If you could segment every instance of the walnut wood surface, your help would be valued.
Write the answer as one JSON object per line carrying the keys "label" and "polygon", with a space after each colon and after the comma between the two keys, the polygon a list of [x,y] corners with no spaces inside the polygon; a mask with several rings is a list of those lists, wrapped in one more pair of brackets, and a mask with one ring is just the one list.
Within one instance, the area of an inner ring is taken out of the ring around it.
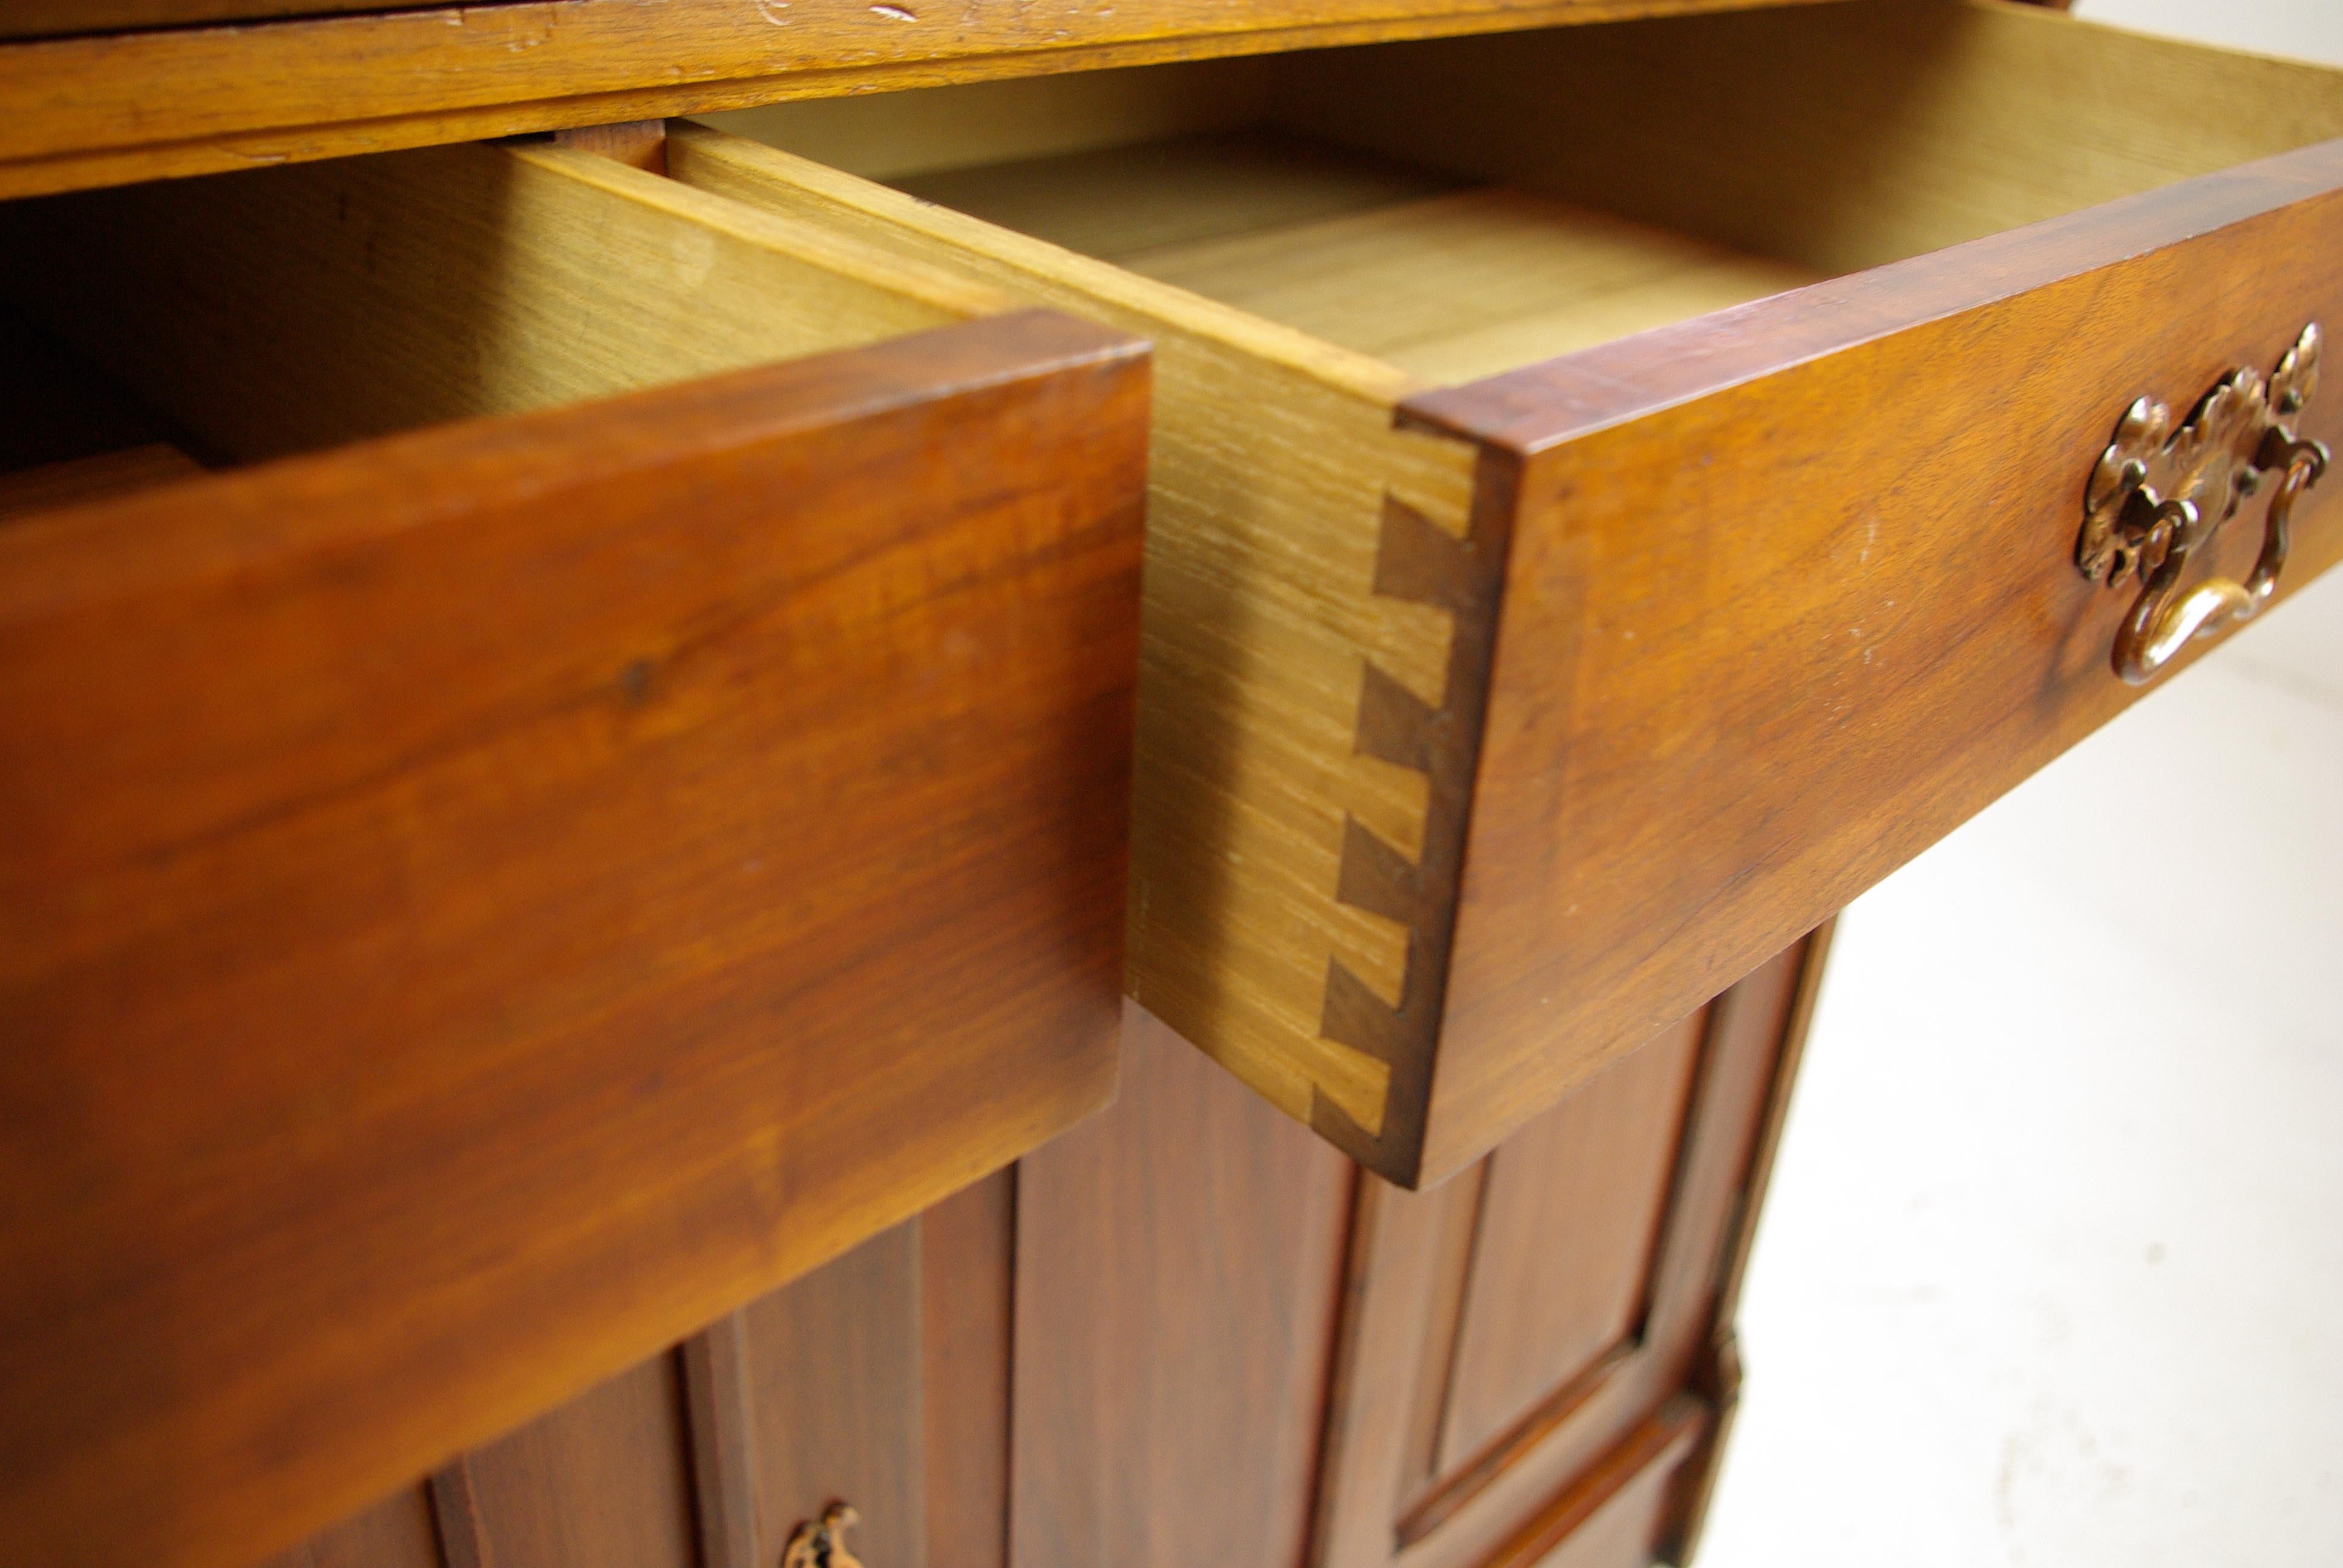
{"label": "walnut wood surface", "polygon": [[458,1548],[447,1510],[438,1514],[439,1533],[449,1568],[698,1568],[685,1413],[677,1359],[665,1353],[646,1360],[458,1462],[464,1482],[469,1538]]}
{"label": "walnut wood surface", "polygon": [[[1825,945],[1803,941],[1569,1096],[1443,1187],[1414,1194],[1363,1178],[1350,1239],[1348,1285],[1316,1506],[1314,1568],[1466,1568],[1520,1558],[1521,1538],[1573,1530],[1645,1460],[1622,1458],[1658,1408],[1697,1382],[1723,1320],[1729,1269],[1761,1196],[1765,1129],[1776,1125]],[[1639,1552],[1675,1531],[1676,1504],[1658,1496],[1633,1533]],[[1427,1409],[1443,1430],[1431,1444],[1414,1435]],[[1688,1433],[1665,1467],[1704,1452]],[[1643,1562],[1624,1546],[1593,1562]]]}
{"label": "walnut wood surface", "polygon": [[1001,1568],[1007,1544],[1013,1174],[1003,1170],[698,1333],[679,1348],[693,1431],[689,1462],[702,1522],[698,1568],[769,1568],[796,1528],[842,1500],[860,1514],[850,1542],[859,1557],[903,1568]]}
{"label": "walnut wood surface", "polygon": [[1117,1106],[1020,1163],[1011,1560],[1021,1568],[1096,1568],[1097,1564],[1284,1563],[1299,1559],[1307,1525],[1353,1168],[1133,1007]]}
{"label": "walnut wood surface", "polygon": [[[1422,1083],[1393,1081],[1426,1060],[1392,1048],[1401,1010],[1430,1005],[1419,984],[1438,941],[1342,877],[1347,845],[1363,826],[1408,855],[1451,852],[1462,842],[1453,789],[1434,831],[1427,760],[1459,772],[1471,753],[1451,711],[1477,716],[1477,704],[1448,688],[1453,671],[1477,678],[1486,659],[1454,657],[1454,598],[1465,575],[1491,573],[1496,562],[1464,541],[1473,451],[1465,442],[1393,428],[1396,405],[1416,384],[1397,369],[1228,307],[732,135],[681,125],[669,137],[676,178],[930,266],[946,265],[1013,297],[1091,315],[1153,342],[1155,388],[1141,683],[1146,720],[1135,746],[1131,990],[1140,1002],[1300,1119],[1319,1118],[1353,1154],[1400,1171],[1417,1141]],[[1372,734],[1361,740],[1362,691],[1377,703]]]}
{"label": "walnut wood surface", "polygon": [[1015,1240],[1016,1172],[1014,1167],[972,1185],[929,1210],[920,1219],[925,1491],[928,1568],[1008,1568]]}
{"label": "walnut wood surface", "polygon": [[[2336,142],[1419,400],[1411,413],[1444,429],[1481,431],[1513,464],[1497,484],[1514,508],[1513,538],[1423,1163],[1435,1173],[1486,1146],[1547,1095],[1582,1077],[1880,879],[2137,698],[2107,668],[2127,598],[2086,582],[2071,567],[2082,485],[2125,407],[2145,392],[2187,403],[2231,366],[2269,367],[2308,321],[2343,320],[2343,280],[2327,260],[2343,242],[2343,142]],[[2313,491],[2281,591],[2298,587],[2343,553],[2343,510]],[[2241,576],[2259,544],[2258,508],[2250,505],[2225,535],[2213,569]],[[2343,400],[2321,399],[2305,416],[2306,435],[2343,439]]]}
{"label": "walnut wood surface", "polygon": [[855,1553],[880,1563],[926,1563],[921,1261],[923,1221],[915,1219],[864,1241],[845,1256],[743,1309],[743,1396],[752,1433],[751,1494],[764,1561],[778,1557],[795,1527],[836,1500],[850,1500],[862,1516],[852,1538]]}
{"label": "walnut wood surface", "polygon": [[231,1565],[277,1549],[998,1166],[1100,1104],[1112,1086],[1147,371],[1136,345],[1087,325],[1028,314],[588,407],[430,431],[12,522],[0,534],[0,1097],[13,1107],[0,1151],[0,1557],[25,1562]]}
{"label": "walnut wood surface", "polygon": [[[608,1532],[646,1564],[671,1561],[679,1474],[701,1502],[700,1568],[772,1560],[791,1527],[837,1500],[860,1510],[862,1561],[900,1568],[1396,1563],[1410,1568],[1552,1560],[1589,1568],[1636,1568],[1681,1540],[1687,1499],[1705,1483],[1732,1393],[1705,1348],[1730,1342],[1721,1293],[1749,1227],[1824,950],[1818,934],[1654,1044],[1649,1064],[1612,1075],[1436,1193],[1401,1194],[1358,1172],[1141,1014],[1132,1013],[1122,1100],[1098,1120],[522,1429],[314,1538],[271,1568],[461,1568],[505,1558],[535,1563],[619,1498],[636,1513]],[[1430,1461],[1414,1487],[1390,1462],[1400,1405],[1446,1402],[1451,1370],[1557,1402],[1493,1450]],[[1632,1333],[1594,1387],[1534,1345],[1539,1324],[1559,1319],[1564,1351],[1590,1289],[1551,1260],[1585,1259],[1594,1293],[1642,1298]],[[1670,1171],[1657,1249],[1604,1249],[1605,1231],[1654,1228],[1647,1181],[1630,1174],[1606,1212],[1604,1156]],[[1507,1164],[1524,1192],[1550,1178],[1586,1201],[1483,1214],[1483,1173]],[[1465,1372],[1457,1338],[1493,1325],[1520,1352]],[[748,1430],[796,1458],[749,1462]],[[925,1491],[926,1542],[904,1511]],[[1013,1557],[1005,1523],[1013,1492],[1019,1525]],[[1444,1317],[1413,1310],[1440,1297],[1453,1307]],[[761,1538],[740,1558],[740,1520]],[[1435,1519],[1415,1497],[1434,1480]]]}
{"label": "walnut wood surface", "polygon": [[[1156,338],[1161,367],[1135,819],[1131,989],[1149,1010],[1390,1180],[1434,1182],[1812,924],[1956,819],[1927,804],[1886,823],[1909,773],[1875,769],[1871,819],[1850,827],[1825,789],[1789,802],[1772,784],[1880,723],[1770,645],[1812,578],[1795,554],[1821,525],[1796,510],[1825,478],[1849,508],[1882,489],[1919,526],[1937,499],[1904,498],[1902,470],[1976,417],[1956,495],[1996,498],[2018,479],[2047,550],[2021,569],[2063,595],[2063,637],[2097,638],[2073,618],[2114,603],[2060,584],[2075,495],[2121,406],[2163,374],[2187,388],[2321,308],[2312,228],[2266,295],[2297,316],[2234,334],[2227,302],[2167,309],[2162,359],[2131,353],[2112,331],[2068,350],[2045,331],[2022,357],[1953,337],[1881,384],[1799,363],[1966,308],[2101,271],[2155,270],[2140,255],[2325,190],[2316,154],[2283,176],[2236,176],[2141,196],[2228,162],[2343,132],[2343,75],[2111,31],[2025,7],[1876,0],[1846,8],[1770,11],[1324,53],[1130,77],[1111,99],[1067,82],[1011,83],[744,116],[759,135],[867,150],[910,194],[696,126],[669,138],[677,177]],[[1578,498],[1514,493],[1537,473],[1513,447],[1649,413],[1653,436],[1602,488],[1603,519],[1667,570],[1589,589],[1584,564],[1512,537],[1519,516],[1576,538]],[[1483,443],[1468,508],[1454,449],[1391,447],[1360,427],[1422,365],[1486,365],[1663,318],[1801,277],[1882,263],[2047,218],[2054,226],[1598,346],[1473,389],[1411,397],[1403,424]],[[1765,454],[1785,419],[1806,434],[1805,467],[1771,469],[1763,503],[1723,491],[1712,448]],[[2071,421],[2050,451],[2036,401],[2003,385],[2041,357],[2057,363]],[[1936,638],[2025,641],[2045,631],[1945,600]],[[1572,665],[1608,591],[1628,603],[1605,664]],[[1979,723],[1976,800],[2020,778]],[[1539,756],[1483,759],[1480,727],[1500,711]],[[1669,708],[1679,687],[1704,683],[1750,706],[1765,739],[1735,709]],[[1756,908],[1795,854],[1815,879],[1791,904]],[[1894,608],[1845,580],[1842,635]],[[1746,382],[1707,426],[1668,403]],[[1568,819],[1518,794],[1569,778]],[[1732,825],[1759,799],[1781,805],[1772,834]],[[1939,580],[1964,581],[1968,552],[1945,548]],[[961,202],[1028,235],[910,198]],[[1650,277],[1650,314],[1610,311]],[[1943,726],[1943,769],[1963,766],[1956,727]],[[1678,749],[1634,772],[1654,731]],[[2172,116],[2177,100],[2228,105],[2230,113]],[[1406,179],[1361,152],[1431,166]],[[1494,901],[1463,930],[1475,886]],[[2178,343],[2227,335],[2191,360]]]}
{"label": "walnut wood surface", "polygon": [[1575,1381],[1640,1326],[1701,1046],[1700,1017],[1650,1040],[1492,1153],[1463,1296],[1469,1309],[1461,1314],[1444,1398],[1444,1430],[1433,1473],[1461,1466],[1526,1416],[1545,1394]]}
{"label": "walnut wood surface", "polygon": [[[1115,5],[872,5],[861,0],[546,0],[283,19],[246,25],[175,26],[111,36],[28,38],[0,45],[0,196],[728,108],[781,100],[1135,63],[1736,7],[1781,0],[1135,0]],[[179,22],[277,7],[277,0],[93,0],[79,26],[118,25],[146,17]],[[39,0],[11,9],[0,35],[74,25],[73,0]]]}

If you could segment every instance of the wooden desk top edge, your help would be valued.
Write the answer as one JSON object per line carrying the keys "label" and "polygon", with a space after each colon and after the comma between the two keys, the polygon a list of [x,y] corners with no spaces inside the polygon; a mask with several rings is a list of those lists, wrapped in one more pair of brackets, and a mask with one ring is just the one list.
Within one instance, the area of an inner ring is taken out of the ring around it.
{"label": "wooden desk top edge", "polygon": [[958,82],[1818,0],[1128,0],[1115,6],[966,7],[923,24],[914,8],[837,0],[716,4],[702,0],[546,0],[0,40],[0,96],[13,110],[0,124],[0,198],[494,136]]}

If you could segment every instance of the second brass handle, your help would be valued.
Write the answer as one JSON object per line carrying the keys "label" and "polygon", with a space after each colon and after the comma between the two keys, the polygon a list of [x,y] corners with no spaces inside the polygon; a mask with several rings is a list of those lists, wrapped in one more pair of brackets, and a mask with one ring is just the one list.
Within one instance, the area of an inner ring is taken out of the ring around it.
{"label": "second brass handle", "polygon": [[[2176,431],[2168,407],[2145,397],[2127,409],[2087,490],[2085,524],[2075,552],[2078,570],[2112,587],[2137,574],[2142,592],[2118,630],[2111,658],[2115,672],[2136,685],[2152,678],[2188,641],[2251,618],[2270,598],[2288,556],[2292,511],[2299,498],[2324,472],[2329,457],[2323,445],[2297,437],[2290,425],[2316,388],[2321,337],[2316,323],[2308,326],[2267,381],[2248,367],[2233,369],[2213,386]],[[2263,548],[2245,581],[2217,577],[2187,587],[2190,561],[2273,472],[2282,476],[2266,508]]]}

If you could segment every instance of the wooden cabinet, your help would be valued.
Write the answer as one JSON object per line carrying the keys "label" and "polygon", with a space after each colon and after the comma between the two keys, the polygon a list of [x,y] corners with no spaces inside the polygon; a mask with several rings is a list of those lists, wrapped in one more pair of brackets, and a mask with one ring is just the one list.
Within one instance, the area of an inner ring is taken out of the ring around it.
{"label": "wooden cabinet", "polygon": [[1611,1567],[1688,1550],[1735,1400],[1734,1286],[1833,911],[2343,549],[2324,469],[2343,399],[2316,395],[2319,332],[2343,317],[2343,73],[2109,31],[2001,0],[1142,0],[1088,8],[577,0],[433,11],[248,0],[45,0],[0,25],[0,295],[15,374],[0,396],[0,1555],[98,1564],[775,1564],[799,1525],[844,1500],[870,1568]]}
{"label": "wooden cabinet", "polygon": [[[1612,1568],[1680,1551],[1695,1520],[1737,1380],[1730,1300],[1825,945],[1805,941],[1600,1075],[1443,1189],[1411,1194],[1364,1173],[1250,1095],[1157,1024],[1131,1030],[1117,1105],[997,1175],[309,1543],[277,1568],[467,1568],[469,1563],[733,1568],[773,1562],[792,1533],[841,1500],[861,1515],[849,1543],[873,1568],[1081,1568],[1101,1563],[1383,1565],[1578,1563]],[[417,1517],[436,1519],[443,1556],[431,1556]]]}

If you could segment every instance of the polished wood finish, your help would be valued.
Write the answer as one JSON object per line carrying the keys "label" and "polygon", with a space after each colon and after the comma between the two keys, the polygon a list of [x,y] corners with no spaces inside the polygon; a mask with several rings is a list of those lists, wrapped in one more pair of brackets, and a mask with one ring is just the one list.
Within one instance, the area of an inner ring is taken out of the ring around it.
{"label": "polished wood finish", "polygon": [[[2257,173],[2205,173],[2343,132],[2343,73],[2097,29],[2030,6],[1882,1],[1433,42],[1134,74],[1119,94],[1054,81],[760,111],[733,126],[832,154],[861,138],[871,180],[714,129],[679,127],[669,142],[676,177],[1155,339],[1160,365],[1135,814],[1131,990],[1151,1012],[1389,1181],[1435,1183],[1815,922],[2121,705],[2073,663],[2067,716],[2012,749],[2009,714],[2036,701],[2043,649],[2107,642],[2107,610],[2066,568],[2077,493],[2121,407],[2153,384],[2184,397],[2220,365],[2268,362],[2331,296],[2315,277],[2338,155],[2302,149]],[[2123,304],[2074,314],[2100,287],[2166,298],[2155,337],[2126,337]],[[1437,394],[1409,373],[1495,370],[1562,346],[1572,355]],[[1939,665],[1921,680],[1878,658],[1886,618]],[[1989,511],[1992,560],[1946,541],[1943,517]],[[1718,310],[1793,283],[1865,266],[1875,271]]]}
{"label": "polished wood finish", "polygon": [[[464,1456],[457,1466],[467,1481],[473,1536],[468,1543],[478,1568],[695,1568],[696,1552],[683,1403],[677,1359],[667,1353],[643,1362],[509,1434]],[[454,1547],[445,1508],[438,1513],[443,1546]],[[460,1552],[449,1549],[447,1568],[471,1568]]]}
{"label": "polished wood finish", "polygon": [[[1725,8],[1781,0],[1131,0],[1112,6],[868,5],[862,0],[795,0],[789,5],[709,0],[543,0],[534,3],[294,17],[251,25],[169,27],[114,36],[31,38],[0,46],[0,197],[761,104],[1029,74]],[[152,17],[185,21],[232,14],[247,0],[93,0],[98,26]],[[35,0],[29,11],[13,6],[0,35],[54,27],[72,0]],[[298,9],[346,10],[340,0]],[[256,0],[263,15],[280,0]]]}
{"label": "polished wood finish", "polygon": [[0,994],[10,1199],[0,1230],[0,1554],[15,1561],[230,1564],[272,1551],[994,1169],[1101,1104],[1113,1080],[1147,366],[1137,344],[1066,318],[1024,314],[613,401],[420,433],[11,522],[0,536]]}
{"label": "polished wood finish", "polygon": [[1664,1541],[1664,1520],[1677,1471],[1711,1420],[1696,1400],[1679,1395],[1608,1452],[1484,1563],[1484,1568],[1612,1568],[1651,1562]]}
{"label": "polished wood finish", "polygon": [[1126,1036],[1122,1091],[1114,1108],[1020,1163],[1011,1561],[1020,1568],[1091,1568],[1099,1563],[1293,1563],[1303,1549],[1341,1277],[1343,1225],[1356,1176],[1347,1161],[1265,1106],[1134,1006]]}
{"label": "polished wood finish", "polygon": [[865,1241],[845,1257],[743,1310],[744,1397],[753,1434],[754,1494],[760,1520],[759,1539],[778,1549],[797,1526],[837,1500],[850,1500],[862,1516],[853,1540],[857,1553],[885,1563],[926,1562],[920,1257],[922,1224],[914,1220]]}
{"label": "polished wood finish", "polygon": [[[1413,1194],[1366,1179],[1353,1221],[1348,1301],[1330,1408],[1312,1557],[1316,1568],[1456,1568],[1518,1559],[1522,1533],[1553,1533],[1554,1517],[1583,1518],[1616,1488],[1589,1476],[1642,1474],[1653,1455],[1631,1453],[1653,1413],[1685,1390],[1699,1395],[1701,1432],[1686,1432],[1664,1463],[1669,1473],[1697,1455],[1718,1405],[1702,1384],[1731,1282],[1727,1263],[1756,1211],[1767,1128],[1775,1125],[1825,950],[1820,939],[1795,945],[1701,1010],[1594,1079],[1441,1190]],[[1676,1529],[1673,1503],[1642,1537],[1647,1547]],[[1423,1411],[1439,1412],[1438,1436],[1427,1444],[1417,1434]]]}
{"label": "polished wood finish", "polygon": [[[918,1568],[995,1568],[1006,1561],[1009,1446],[1013,1176],[1006,1170],[972,1185],[818,1271],[714,1324],[681,1346],[694,1427],[691,1464],[700,1504],[702,1566],[769,1563],[802,1526],[842,1501],[857,1510],[854,1548],[870,1560]],[[712,1448],[699,1437],[703,1426],[735,1429]]]}
{"label": "polished wood finish", "polygon": [[[1342,893],[1347,836],[1364,826],[1409,852],[1459,841],[1452,793],[1439,802],[1411,745],[1433,731],[1403,702],[1484,667],[1452,657],[1457,618],[1441,600],[1470,497],[1473,454],[1467,443],[1394,429],[1394,409],[1416,383],[1397,369],[1121,268],[729,134],[683,125],[669,137],[676,178],[930,265],[946,265],[1023,299],[1090,314],[1153,343],[1155,387],[1141,671],[1143,724],[1136,743],[1130,989],[1143,1007],[1244,1077],[1291,1115],[1339,1129],[1345,1151],[1398,1170],[1416,1141],[1422,1085],[1392,1081],[1421,1059],[1375,1053],[1377,1018],[1437,950],[1430,935]],[[1360,744],[1362,680],[1371,668],[1394,714],[1384,744]],[[1378,580],[1386,528],[1417,548]],[[1438,729],[1446,770],[1469,755],[1449,729]]]}
{"label": "polished wood finish", "polygon": [[[1121,1100],[1101,1117],[649,1362],[440,1474],[489,1476],[514,1454],[535,1453],[527,1500],[482,1483],[476,1534],[489,1551],[532,1515],[556,1538],[598,1505],[580,1487],[636,1497],[659,1527],[625,1526],[638,1561],[665,1563],[677,1473],[688,1469],[700,1496],[731,1488],[728,1511],[759,1518],[759,1561],[774,1561],[781,1539],[835,1503],[858,1511],[857,1553],[895,1568],[1195,1563],[1637,1565],[1680,1548],[1730,1402],[1710,1347],[1729,1345],[1731,1272],[1754,1216],[1826,940],[1820,932],[1610,1072],[1438,1192],[1403,1194],[1363,1173],[1132,1009]],[[1404,1471],[1390,1462],[1412,1406],[1439,1410],[1503,1391],[1540,1406],[1501,1442]],[[798,1456],[736,1484],[739,1468],[701,1442],[706,1365],[730,1366],[734,1419]],[[1617,1338],[1595,1382],[1531,1332],[1541,1319],[1604,1326]],[[310,1551],[413,1517],[413,1490],[310,1543]],[[1605,1151],[1666,1172],[1656,1212],[1644,1168],[1619,1171],[1620,1217],[1602,1206]],[[685,1414],[665,1418],[624,1391],[675,1386],[679,1360]],[[641,1473],[598,1481],[595,1464],[628,1451]],[[900,1510],[923,1490],[927,1538]],[[1629,1313],[1586,1309],[1593,1297],[1639,1302]],[[1647,1245],[1605,1245],[1624,1229],[1645,1232]]]}
{"label": "polished wood finish", "polygon": [[719,1319],[685,1342],[679,1352],[689,1422],[695,1512],[701,1568],[759,1568],[765,1557],[759,1543],[755,1436],[750,1412],[746,1326],[740,1311]]}
{"label": "polished wood finish", "polygon": [[1651,1258],[1657,1247],[1701,1042],[1700,1019],[1664,1032],[1523,1130],[1491,1156],[1474,1228],[1473,1255],[1460,1293],[1472,1309],[1461,1315],[1443,1395],[1444,1419],[1433,1473],[1456,1467],[1513,1428],[1544,1395],[1585,1375],[1635,1331],[1644,1313]]}
{"label": "polished wood finish", "polygon": [[[1433,1096],[1432,1170],[1469,1155],[1554,1088],[1572,1083],[1892,870],[2137,698],[2107,666],[2126,600],[2083,579],[2070,566],[2083,483],[2127,405],[2150,387],[2186,398],[2233,362],[2272,364],[2310,320],[2343,320],[2343,281],[2324,259],[2343,243],[2343,142],[2337,142],[1417,401],[1413,417],[1484,435],[1496,457],[1483,514],[1513,540]],[[2343,555],[2343,514],[2316,494],[2298,512],[2286,592]],[[2260,531],[2243,528],[2220,539],[2212,569],[2242,578]],[[2311,403],[2306,435],[2343,439],[2343,405]],[[1880,388],[1926,386],[1930,395],[1882,400]]]}
{"label": "polished wood finish", "polygon": [[1013,1168],[970,1186],[928,1211],[920,1219],[926,1535],[928,1568],[1007,1568],[1010,1549],[1011,1371],[1013,1362],[1016,1173]]}

